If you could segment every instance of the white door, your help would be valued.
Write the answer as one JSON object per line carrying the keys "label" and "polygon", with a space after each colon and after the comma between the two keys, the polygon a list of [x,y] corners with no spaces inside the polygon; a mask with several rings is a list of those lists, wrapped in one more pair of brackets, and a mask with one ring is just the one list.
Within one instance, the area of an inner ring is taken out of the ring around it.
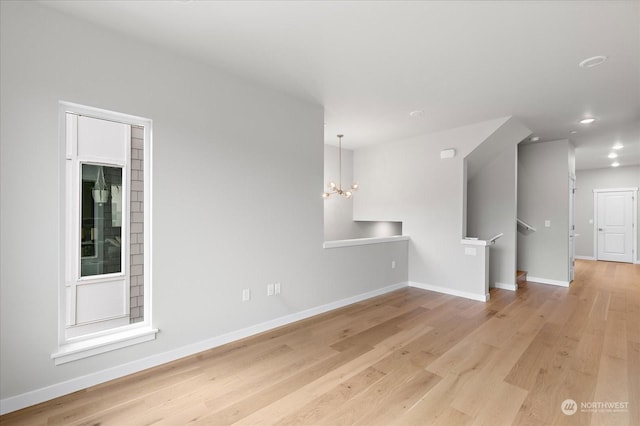
{"label": "white door", "polygon": [[596,192],[597,218],[597,259],[606,261],[633,262],[633,211],[634,191],[618,191],[616,192]]}

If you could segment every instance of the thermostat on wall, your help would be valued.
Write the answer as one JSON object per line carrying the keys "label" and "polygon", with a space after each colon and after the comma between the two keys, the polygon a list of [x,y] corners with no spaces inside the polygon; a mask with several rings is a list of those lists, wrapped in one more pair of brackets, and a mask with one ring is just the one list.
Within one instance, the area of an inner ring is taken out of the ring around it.
{"label": "thermostat on wall", "polygon": [[442,150],[440,154],[441,159],[444,159],[451,158],[455,157],[456,152],[455,149],[444,149],[446,150]]}

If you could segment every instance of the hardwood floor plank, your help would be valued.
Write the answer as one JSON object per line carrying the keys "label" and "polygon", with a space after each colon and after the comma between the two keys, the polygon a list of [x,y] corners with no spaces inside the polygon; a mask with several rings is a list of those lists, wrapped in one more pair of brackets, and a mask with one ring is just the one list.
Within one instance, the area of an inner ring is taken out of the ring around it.
{"label": "hardwood floor plank", "polygon": [[[372,367],[368,367],[356,375],[341,383],[320,396],[308,402],[303,406],[280,418],[272,424],[279,425],[294,425],[317,424],[324,421],[337,407],[342,406],[356,396],[365,391],[374,383],[378,382],[386,374]],[[248,422],[245,424],[258,424],[263,423],[247,417]],[[270,419],[268,417],[262,421],[265,422]],[[274,419],[278,417],[271,417]]]}
{"label": "hardwood floor plank", "polygon": [[199,372],[197,369],[191,369],[180,374],[164,377],[164,380],[154,382],[154,385],[147,388],[140,386],[135,386],[125,387],[125,392],[111,393],[106,397],[87,400],[84,405],[68,407],[65,411],[48,417],[48,424],[53,425],[65,425],[82,420],[96,413],[106,412],[117,407],[121,407],[127,404],[132,404],[136,405],[140,404],[140,395],[145,395],[151,392],[156,392],[164,390],[169,386],[181,386],[185,381],[192,382],[198,378]]}
{"label": "hardwood floor plank", "polygon": [[[439,382],[440,378],[428,372],[409,363],[402,362],[402,352],[395,352],[373,366],[382,372],[392,363],[397,367],[389,371],[381,379],[371,385],[367,391],[358,395],[350,401],[334,411],[323,420],[328,424],[340,424],[345,422],[349,424],[374,425],[385,425],[392,424],[397,417],[407,410],[433,386]],[[352,413],[359,413],[357,418],[353,418]],[[361,407],[369,407],[365,412]]]}
{"label": "hardwood floor plank", "polygon": [[434,387],[429,390],[411,407],[398,418],[398,424],[407,425],[429,425],[444,421],[449,414],[450,404],[455,396],[465,385],[469,381],[470,375],[462,376],[451,373],[441,379]]}
{"label": "hardwood floor plank", "polygon": [[506,382],[524,389],[531,389],[534,385],[539,368],[543,368],[549,365],[554,355],[553,350],[562,330],[556,325],[551,323],[545,323],[533,339],[522,355],[517,361],[505,379]]}
{"label": "hardwood floor plank", "polygon": [[432,424],[435,426],[449,426],[454,425],[458,426],[473,425],[475,421],[471,417],[449,406]]}
{"label": "hardwood floor plank", "polygon": [[463,341],[440,357],[435,361],[428,365],[427,370],[439,375],[443,377],[450,373],[462,375],[479,370],[481,366],[488,362],[499,349],[483,342],[471,341],[472,342]]}
{"label": "hardwood floor plank", "polygon": [[[401,330],[399,333],[392,335],[378,343],[372,350],[368,351],[317,379],[293,391],[279,400],[259,410],[242,420],[241,423],[248,424],[269,424],[280,418],[286,417],[291,411],[291,407],[296,407],[307,404],[311,401],[321,396],[335,388],[335,384],[348,380],[374,365],[379,368],[375,370],[385,374],[379,370],[382,366],[379,362],[398,350],[407,353],[403,346],[413,341],[418,337],[429,331],[429,327],[425,328],[417,323],[412,329]],[[407,362],[413,362],[410,355]]]}
{"label": "hardwood floor plank", "polygon": [[335,355],[335,351],[323,349],[313,353],[304,353],[295,352],[282,359],[277,359],[274,363],[270,364],[271,368],[264,368],[266,364],[256,364],[240,371],[236,368],[231,370],[235,374],[223,376],[225,378],[211,378],[220,382],[213,384],[213,388],[205,402],[206,406],[216,411],[238,404],[245,400],[249,390],[252,394],[266,391],[274,383],[290,379],[306,368],[321,363]]}
{"label": "hardwood floor plank", "polygon": [[[626,359],[614,357],[606,354],[601,357],[599,370],[595,390],[594,401],[605,402],[629,402],[628,386],[627,365]],[[630,425],[629,410],[612,412],[606,411],[599,411],[592,414],[591,425]]]}
{"label": "hardwood floor plank", "polygon": [[627,366],[628,394],[629,425],[640,425],[640,397],[640,343],[628,341]]}
{"label": "hardwood floor plank", "polygon": [[[342,364],[343,364],[372,349],[370,346],[353,346],[324,360],[314,364],[302,370],[298,373],[286,379],[265,388],[257,392],[249,387],[247,393],[254,392],[247,395],[245,399],[214,413],[198,420],[219,424],[231,424],[240,420],[261,408],[283,397],[293,389],[297,388],[327,373]],[[215,401],[207,401],[207,407],[215,408]]]}
{"label": "hardwood floor plank", "polygon": [[474,424],[490,426],[510,424],[518,412],[520,407],[527,395],[527,391],[504,382],[492,384],[490,395],[485,395],[485,399],[479,408],[477,414],[473,413]]}

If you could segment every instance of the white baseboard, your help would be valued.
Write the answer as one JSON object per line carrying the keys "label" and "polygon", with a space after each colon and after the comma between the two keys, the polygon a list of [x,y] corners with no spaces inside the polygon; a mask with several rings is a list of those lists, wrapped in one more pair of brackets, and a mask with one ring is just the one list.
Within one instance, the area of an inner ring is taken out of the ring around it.
{"label": "white baseboard", "polygon": [[411,287],[413,287],[445,294],[461,297],[478,301],[487,302],[490,298],[489,293],[485,294],[479,294],[438,286],[433,285],[414,282],[410,281],[408,285]]}
{"label": "white baseboard", "polygon": [[25,393],[0,400],[0,415],[24,408],[83,389],[128,375],[201,352],[257,334],[301,320],[384,294],[409,286],[407,282],[402,282],[368,292],[284,316],[245,328],[182,347],[117,366]]}
{"label": "white baseboard", "polygon": [[537,277],[529,276],[528,275],[527,280],[527,281],[545,284],[554,285],[564,287],[569,287],[569,282],[567,281],[562,281]]}
{"label": "white baseboard", "polygon": [[[597,261],[597,259],[596,257],[586,256],[580,256],[576,255],[575,257],[576,259],[593,261]],[[640,259],[637,259],[632,262],[635,264],[640,264]]]}
{"label": "white baseboard", "polygon": [[519,288],[518,287],[517,283],[506,283],[496,282],[495,284],[495,288],[503,289],[506,290],[515,291]]}
{"label": "white baseboard", "polygon": [[584,260],[588,260],[593,261],[598,260],[594,257],[590,256],[581,256],[577,255],[576,254],[575,259]]}

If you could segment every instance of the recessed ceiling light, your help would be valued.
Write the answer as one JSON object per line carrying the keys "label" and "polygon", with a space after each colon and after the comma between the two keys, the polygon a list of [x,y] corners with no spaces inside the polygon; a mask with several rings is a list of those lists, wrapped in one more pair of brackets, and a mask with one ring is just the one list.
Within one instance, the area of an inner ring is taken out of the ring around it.
{"label": "recessed ceiling light", "polygon": [[581,119],[579,122],[579,123],[584,124],[591,124],[595,122],[596,120],[595,118],[591,117],[586,117],[588,118]]}
{"label": "recessed ceiling light", "polygon": [[576,130],[572,130],[568,133],[572,134],[576,134],[579,132]]}
{"label": "recessed ceiling light", "polygon": [[608,158],[613,159],[618,157],[618,154],[614,152],[610,152],[612,153],[609,153]]}
{"label": "recessed ceiling light", "polygon": [[624,148],[624,145],[620,143],[616,143],[612,148],[612,149],[617,150]]}
{"label": "recessed ceiling light", "polygon": [[424,111],[422,110],[416,110],[409,112],[409,114],[412,117],[420,117],[424,115]]}
{"label": "recessed ceiling light", "polygon": [[595,56],[585,59],[579,63],[579,67],[584,68],[591,68],[600,65],[606,61],[608,57],[604,56]]}
{"label": "recessed ceiling light", "polygon": [[620,163],[616,161],[617,162],[612,163],[611,166],[613,167],[617,167],[621,164]]}
{"label": "recessed ceiling light", "polygon": [[529,139],[533,142],[536,142],[540,140],[540,137],[538,136],[534,136]]}

